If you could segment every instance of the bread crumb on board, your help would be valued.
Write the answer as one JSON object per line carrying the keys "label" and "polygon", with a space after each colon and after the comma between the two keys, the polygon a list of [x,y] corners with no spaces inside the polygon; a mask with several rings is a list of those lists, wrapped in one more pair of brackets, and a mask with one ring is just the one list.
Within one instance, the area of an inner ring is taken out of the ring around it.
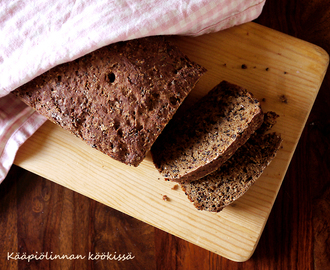
{"label": "bread crumb on board", "polygon": [[177,190],[179,186],[180,185],[176,184],[170,189],[174,190]]}
{"label": "bread crumb on board", "polygon": [[288,101],[287,97],[283,94],[284,95],[279,96],[280,101],[283,103],[287,104],[288,102]]}
{"label": "bread crumb on board", "polygon": [[164,201],[169,201],[169,199],[167,195],[163,195],[162,198]]}

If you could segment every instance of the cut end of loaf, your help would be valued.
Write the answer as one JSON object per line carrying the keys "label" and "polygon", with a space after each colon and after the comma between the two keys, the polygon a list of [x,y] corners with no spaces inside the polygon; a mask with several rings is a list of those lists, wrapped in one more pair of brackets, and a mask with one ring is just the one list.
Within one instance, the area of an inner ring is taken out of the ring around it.
{"label": "cut end of loaf", "polygon": [[275,133],[266,133],[275,123],[278,116],[273,112],[267,112],[265,115],[265,122],[261,127],[243,146],[238,149],[232,157],[217,170],[203,178],[193,182],[182,184],[181,187],[190,200],[198,210],[203,210],[213,212],[219,212],[243,195],[255,182],[261,175],[266,167],[271,163],[280,147],[282,142],[281,136]]}
{"label": "cut end of loaf", "polygon": [[230,158],[240,146],[244,144],[254,132],[259,128],[263,121],[263,113],[258,100],[254,98],[252,94],[245,89],[236,85],[224,81],[215,87],[204,97],[183,114],[177,117],[175,116],[154,144],[151,150],[155,165],[165,179],[181,183],[193,181],[205,176],[218,168]]}

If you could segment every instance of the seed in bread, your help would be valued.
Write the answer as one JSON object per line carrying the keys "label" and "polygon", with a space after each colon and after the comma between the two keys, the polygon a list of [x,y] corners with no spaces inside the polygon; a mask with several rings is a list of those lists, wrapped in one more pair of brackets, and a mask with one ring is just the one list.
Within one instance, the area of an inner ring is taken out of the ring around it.
{"label": "seed in bread", "polygon": [[215,87],[204,97],[185,112],[173,118],[152,147],[151,152],[155,166],[165,179],[181,183],[193,181],[198,179],[214,171],[218,168],[232,156],[238,148],[246,142],[254,131],[259,128],[263,121],[263,113],[258,100],[254,98],[252,94],[245,89],[236,85],[223,81]]}
{"label": "seed in bread", "polygon": [[264,170],[274,158],[282,142],[281,136],[275,133],[266,133],[273,125],[278,115],[273,112],[266,112],[264,123],[260,129],[254,133],[248,141],[236,151],[234,155],[216,171],[210,174],[205,177],[193,182],[182,184],[181,187],[195,207],[199,210],[203,210],[213,212],[219,212],[225,207],[229,205],[244,194],[255,182],[261,175]]}

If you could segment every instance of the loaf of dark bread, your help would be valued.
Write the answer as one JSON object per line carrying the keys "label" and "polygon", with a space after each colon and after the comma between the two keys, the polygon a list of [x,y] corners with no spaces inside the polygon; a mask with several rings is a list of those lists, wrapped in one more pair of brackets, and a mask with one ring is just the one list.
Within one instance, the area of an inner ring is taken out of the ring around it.
{"label": "loaf of dark bread", "polygon": [[254,98],[252,94],[245,89],[236,85],[223,81],[215,87],[205,96],[184,113],[177,117],[173,118],[152,147],[151,152],[155,166],[165,179],[181,183],[193,181],[198,179],[214,171],[218,168],[232,156],[238,148],[246,142],[254,131],[259,128],[263,121],[263,113],[258,100]]}
{"label": "loaf of dark bread", "polygon": [[59,125],[82,139],[88,144],[117,160],[127,164],[137,166],[144,158],[154,142],[201,76],[206,70],[199,65],[191,61],[176,47],[166,41],[164,37],[148,37],[109,45],[71,62],[60,65],[43,74],[30,82],[17,89],[14,93],[30,106],[53,122]]}
{"label": "loaf of dark bread", "polygon": [[191,201],[197,209],[213,212],[218,212],[233,202],[240,197],[251,187],[274,158],[282,142],[280,135],[273,133],[266,133],[275,122],[278,115],[273,112],[267,112],[265,115],[265,121],[261,128],[251,136],[251,137],[244,145],[239,148],[233,156],[216,171],[194,182],[182,184],[181,187]]}

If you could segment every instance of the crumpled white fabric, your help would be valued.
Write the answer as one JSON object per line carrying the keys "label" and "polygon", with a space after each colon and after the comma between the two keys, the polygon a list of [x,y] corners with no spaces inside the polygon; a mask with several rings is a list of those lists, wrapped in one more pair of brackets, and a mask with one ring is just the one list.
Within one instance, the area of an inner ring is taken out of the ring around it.
{"label": "crumpled white fabric", "polygon": [[44,123],[46,119],[24,104],[12,95],[8,95],[0,99],[0,184],[6,176],[14,161],[16,153],[21,145]]}
{"label": "crumpled white fabric", "polygon": [[[13,90],[59,64],[73,60],[99,48],[115,42],[154,35],[201,35],[206,33],[218,31],[253,20],[259,16],[266,0],[139,0],[47,0],[0,0],[0,98],[11,99],[6,96]],[[39,121],[41,118],[21,104],[21,106],[14,105],[17,111],[14,115],[20,115],[22,123],[14,132],[19,138],[19,132],[24,125],[29,125],[32,117]],[[7,164],[9,159],[13,160],[16,153],[13,147],[7,155],[2,154],[9,151],[4,147],[9,144],[11,136],[7,135],[0,137],[0,164]],[[3,112],[0,116],[0,134],[12,132],[14,128],[6,129],[10,122]],[[5,110],[1,106],[14,106],[8,101],[0,102],[0,113]],[[32,129],[28,128],[30,135],[37,129],[39,125],[34,125]],[[5,169],[0,175],[0,182],[5,178]],[[26,113],[31,114],[29,120],[23,121]],[[22,142],[27,136],[22,134]],[[2,140],[8,139],[7,143]],[[21,145],[17,144],[17,149]]]}

